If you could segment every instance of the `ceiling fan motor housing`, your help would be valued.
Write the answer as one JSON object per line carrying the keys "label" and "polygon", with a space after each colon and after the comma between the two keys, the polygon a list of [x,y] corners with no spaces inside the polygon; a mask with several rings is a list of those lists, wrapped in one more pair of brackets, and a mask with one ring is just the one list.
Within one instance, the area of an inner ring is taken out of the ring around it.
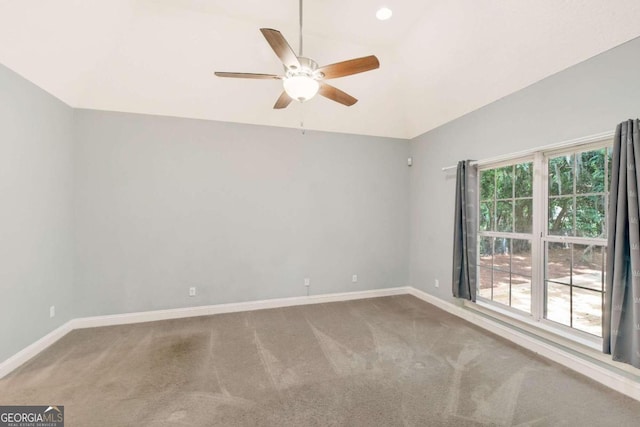
{"label": "ceiling fan motor housing", "polygon": [[310,77],[316,80],[320,80],[324,77],[324,73],[317,71],[319,67],[317,63],[313,60],[309,58],[303,57],[297,57],[300,64],[300,68],[293,66],[289,68],[285,67],[285,74],[287,78],[295,76],[303,76]]}

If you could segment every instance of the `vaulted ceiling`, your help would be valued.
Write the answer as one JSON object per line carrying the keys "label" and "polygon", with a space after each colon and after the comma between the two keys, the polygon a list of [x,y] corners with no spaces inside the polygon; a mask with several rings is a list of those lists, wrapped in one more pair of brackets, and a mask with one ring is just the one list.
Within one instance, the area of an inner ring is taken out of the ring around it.
{"label": "vaulted ceiling", "polygon": [[[301,120],[307,129],[407,138],[418,135],[640,35],[640,0],[393,0],[306,0],[304,4],[304,53],[322,65],[371,54],[377,55],[382,65],[378,70],[334,80],[330,83],[360,99],[356,105],[348,108],[319,96],[304,104],[293,103],[286,111],[271,109],[282,90],[280,81],[222,79],[214,76],[212,71],[231,71],[281,74],[283,67],[258,30],[262,27],[279,29],[296,51],[298,42],[298,0],[0,0],[0,62],[73,107],[175,116],[299,128]],[[389,21],[377,21],[375,11],[382,4],[394,11]]]}

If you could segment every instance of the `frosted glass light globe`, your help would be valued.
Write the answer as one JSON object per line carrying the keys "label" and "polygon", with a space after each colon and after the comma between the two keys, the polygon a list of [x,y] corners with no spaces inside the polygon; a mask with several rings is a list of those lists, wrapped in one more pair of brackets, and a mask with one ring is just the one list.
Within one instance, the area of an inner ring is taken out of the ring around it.
{"label": "frosted glass light globe", "polygon": [[319,89],[319,83],[314,79],[305,75],[299,75],[286,78],[283,82],[284,89],[291,98],[299,101],[304,102],[314,97],[317,93]]}

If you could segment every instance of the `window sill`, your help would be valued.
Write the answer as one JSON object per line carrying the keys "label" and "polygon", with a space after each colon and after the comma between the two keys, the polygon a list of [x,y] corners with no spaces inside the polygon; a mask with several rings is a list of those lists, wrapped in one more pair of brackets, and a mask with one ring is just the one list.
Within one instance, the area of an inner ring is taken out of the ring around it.
{"label": "window sill", "polygon": [[578,331],[571,331],[567,330],[560,325],[556,326],[551,322],[547,321],[536,321],[532,317],[480,298],[475,304],[470,302],[465,301],[465,305],[470,308],[490,315],[508,318],[509,320],[518,322],[517,326],[527,330],[538,335],[543,334],[551,334],[551,337],[543,336],[545,338],[557,338],[569,342],[573,342],[600,352],[602,345],[602,339],[598,337],[589,335]]}
{"label": "window sill", "polygon": [[541,341],[549,343],[554,346],[564,349],[580,357],[585,357],[601,365],[620,371],[624,375],[637,381],[640,377],[637,369],[630,365],[613,361],[610,356],[602,353],[602,339],[597,337],[584,337],[569,332],[545,322],[538,322],[529,317],[479,299],[476,303],[469,301],[463,301],[463,308],[503,324],[513,329],[518,330]]}

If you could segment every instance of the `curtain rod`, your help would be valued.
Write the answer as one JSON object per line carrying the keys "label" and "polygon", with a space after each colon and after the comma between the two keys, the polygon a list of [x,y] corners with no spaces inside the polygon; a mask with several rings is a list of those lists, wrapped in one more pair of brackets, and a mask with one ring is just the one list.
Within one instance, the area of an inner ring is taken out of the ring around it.
{"label": "curtain rod", "polygon": [[[610,131],[574,139],[548,145],[536,148],[508,154],[486,159],[474,161],[471,162],[472,165],[479,165],[507,160],[512,158],[523,157],[539,151],[545,151],[567,147],[575,145],[580,145],[600,141],[606,139],[611,138],[615,135],[615,131]],[[441,171],[445,171],[458,168],[456,164],[451,166],[443,167]]]}

